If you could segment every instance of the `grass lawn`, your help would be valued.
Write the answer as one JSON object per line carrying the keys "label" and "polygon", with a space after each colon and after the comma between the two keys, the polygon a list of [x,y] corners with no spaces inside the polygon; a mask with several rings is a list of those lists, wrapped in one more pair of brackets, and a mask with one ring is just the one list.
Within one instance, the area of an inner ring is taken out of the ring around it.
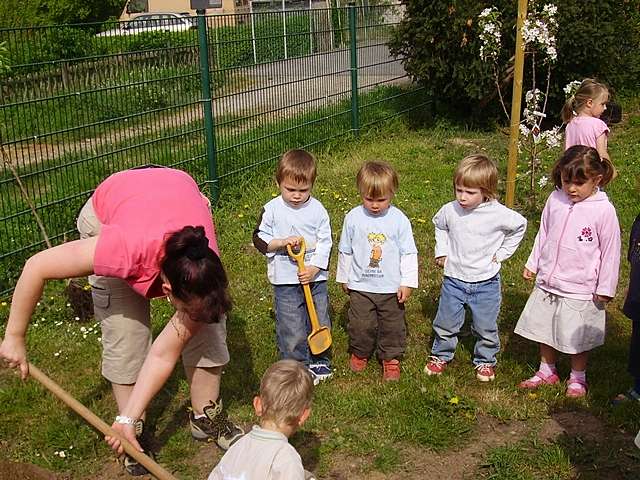
{"label": "grass lawn", "polygon": [[[640,426],[640,405],[610,406],[610,398],[630,386],[625,364],[631,323],[619,312],[629,270],[623,260],[618,297],[608,307],[607,342],[591,356],[588,373],[591,390],[586,400],[567,401],[562,385],[532,393],[517,391],[516,384],[537,368],[537,347],[512,333],[531,288],[520,276],[535,236],[540,210],[549,187],[539,195],[537,208],[523,210],[531,223],[518,253],[503,265],[503,305],[499,321],[502,345],[496,381],[487,385],[476,382],[471,362],[473,337],[463,334],[454,363],[440,379],[421,373],[431,341],[431,323],[436,310],[442,272],[432,262],[434,242],[431,219],[440,206],[452,199],[451,179],[456,163],[468,153],[485,152],[501,163],[501,172],[505,172],[507,137],[501,133],[464,130],[446,123],[434,123],[413,130],[399,119],[344,146],[318,152],[319,174],[313,193],[330,212],[336,246],[345,212],[359,203],[354,176],[363,159],[385,159],[399,171],[400,187],[394,203],[410,217],[420,256],[420,285],[407,304],[408,348],[399,383],[383,385],[379,365],[373,361],[362,375],[348,371],[346,323],[347,298],[332,279],[329,283],[334,326],[334,379],[317,387],[311,419],[291,440],[301,453],[306,467],[322,478],[364,478],[609,479],[640,479],[640,452],[632,445],[633,436]],[[253,420],[251,401],[262,373],[277,357],[271,294],[264,258],[251,246],[251,234],[262,205],[278,193],[269,171],[224,190],[214,213],[224,262],[228,270],[235,305],[227,326],[232,359],[223,377],[223,398],[232,417],[249,425]],[[9,371],[0,370],[0,474],[3,460],[33,464],[74,478],[115,478],[119,471],[100,436],[32,380],[24,384]],[[116,414],[108,385],[99,375],[99,325],[75,323],[59,283],[49,285],[34,315],[29,336],[30,360],[106,421]],[[182,370],[178,369],[150,407],[149,422],[155,431],[157,460],[180,478],[205,478],[221,454],[213,445],[192,442],[186,427],[188,391]],[[609,151],[621,175],[606,190],[619,212],[625,252],[628,232],[638,210],[636,181],[640,172],[640,109],[636,98],[624,105],[631,113],[612,133]],[[167,302],[157,299],[153,304],[154,329],[159,330],[170,314]],[[524,177],[518,191],[520,206],[527,204]],[[5,324],[8,304],[0,304],[0,320]],[[569,374],[566,357],[559,363],[562,376]],[[331,267],[331,279],[335,278],[335,247]],[[558,154],[556,150],[546,160],[547,164]]]}

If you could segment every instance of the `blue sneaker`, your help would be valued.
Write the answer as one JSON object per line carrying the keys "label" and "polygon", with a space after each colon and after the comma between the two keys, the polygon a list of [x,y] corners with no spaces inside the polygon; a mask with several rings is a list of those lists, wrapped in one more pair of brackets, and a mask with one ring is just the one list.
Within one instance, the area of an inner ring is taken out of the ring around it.
{"label": "blue sneaker", "polygon": [[332,377],[333,373],[331,369],[328,365],[324,364],[312,364],[307,368],[311,374],[313,379],[314,385],[318,385],[320,381],[326,380]]}

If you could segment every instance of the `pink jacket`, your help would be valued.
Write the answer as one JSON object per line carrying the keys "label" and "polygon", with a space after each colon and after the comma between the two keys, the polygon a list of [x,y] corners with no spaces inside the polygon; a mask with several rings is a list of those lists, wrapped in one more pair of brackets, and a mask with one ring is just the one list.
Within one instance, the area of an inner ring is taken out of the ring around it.
{"label": "pink jacket", "polygon": [[594,195],[580,202],[574,204],[562,190],[556,190],[549,197],[542,213],[540,228],[537,234],[532,251],[526,264],[526,268],[537,274],[536,283],[542,288],[548,285],[551,289],[573,294],[595,294],[611,297],[615,296],[620,260],[620,229],[615,209],[604,192],[600,191]]}

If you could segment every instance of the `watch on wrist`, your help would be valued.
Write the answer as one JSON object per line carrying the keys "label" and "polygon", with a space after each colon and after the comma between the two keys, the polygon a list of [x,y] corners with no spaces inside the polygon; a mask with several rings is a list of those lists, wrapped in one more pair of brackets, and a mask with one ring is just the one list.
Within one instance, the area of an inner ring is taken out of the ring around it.
{"label": "watch on wrist", "polygon": [[133,425],[135,424],[137,420],[131,417],[119,415],[115,417],[115,422],[119,424],[128,425]]}

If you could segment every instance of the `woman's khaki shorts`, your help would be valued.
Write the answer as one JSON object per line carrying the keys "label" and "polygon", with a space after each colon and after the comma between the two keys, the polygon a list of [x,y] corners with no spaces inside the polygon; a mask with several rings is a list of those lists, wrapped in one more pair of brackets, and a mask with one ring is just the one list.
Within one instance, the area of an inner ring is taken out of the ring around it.
{"label": "woman's khaki shorts", "polygon": [[[95,318],[101,322],[103,351],[102,362],[102,375],[113,384],[134,384],[152,343],[149,300],[138,294],[123,279],[93,275],[88,278],[92,288]],[[226,318],[221,318],[220,322],[215,324],[205,324],[201,329],[189,342],[182,353],[183,366],[188,367],[213,367],[225,365],[230,360],[226,342]],[[88,238],[99,234],[101,225],[94,212],[90,198],[81,210],[77,222],[77,226],[81,238]]]}

